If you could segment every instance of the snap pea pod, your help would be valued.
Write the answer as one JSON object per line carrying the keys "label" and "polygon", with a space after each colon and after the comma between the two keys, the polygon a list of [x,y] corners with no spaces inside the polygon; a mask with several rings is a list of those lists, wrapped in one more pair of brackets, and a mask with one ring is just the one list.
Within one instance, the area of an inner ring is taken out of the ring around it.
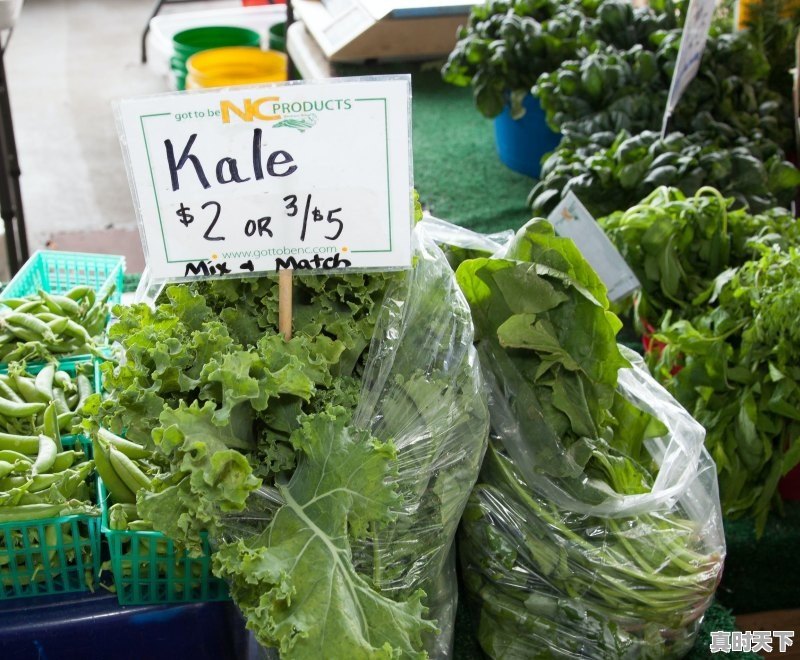
{"label": "snap pea pod", "polygon": [[35,436],[27,436],[0,432],[0,450],[10,450],[19,452],[25,454],[37,454],[40,440]]}
{"label": "snap pea pod", "polygon": [[80,301],[86,298],[90,300],[90,305],[95,303],[95,293],[93,287],[86,285],[80,285],[73,288],[65,294],[65,297],[69,298],[75,301]]}
{"label": "snap pea pod", "polygon": [[44,433],[44,436],[52,438],[58,452],[63,450],[60,433],[56,403],[51,401],[44,412],[42,425]]}
{"label": "snap pea pod", "polygon": [[54,378],[54,387],[56,386],[62,389],[65,393],[73,393],[76,389],[76,384],[67,372],[60,369],[56,371]]}
{"label": "snap pea pod", "polygon": [[136,499],[134,493],[117,474],[110,461],[109,455],[108,445],[98,438],[94,445],[94,456],[97,472],[105,485],[113,501],[120,503],[135,503]]}
{"label": "snap pea pod", "polygon": [[57,420],[59,431],[66,432],[70,431],[76,416],[74,412],[70,411],[58,415]]}
{"label": "snap pea pod", "polygon": [[98,299],[92,287],[81,285],[62,295],[41,290],[29,297],[0,302],[0,360],[7,362],[24,359],[51,359],[58,355],[85,352],[97,355],[97,345],[94,338],[103,333],[108,316],[108,294]]}
{"label": "snap pea pod", "polygon": [[78,374],[76,380],[76,384],[79,396],[76,410],[80,410],[88,397],[93,393],[93,387],[89,379],[83,374]]}
{"label": "snap pea pod", "polygon": [[67,450],[57,454],[51,470],[54,472],[61,472],[72,467],[77,462],[85,458],[85,454],[81,451],[71,450]]}
{"label": "snap pea pod", "polygon": [[139,459],[151,457],[152,452],[138,444],[120,437],[105,428],[100,428],[97,432],[97,437],[119,451],[131,459]]}
{"label": "snap pea pod", "polygon": [[57,444],[54,439],[44,434],[39,434],[39,447],[37,456],[32,468],[32,473],[34,476],[43,472],[47,472],[52,466],[55,461],[58,450]]}
{"label": "snap pea pod", "polygon": [[31,417],[41,412],[46,408],[46,404],[42,403],[20,403],[0,397],[0,414],[9,417]]}
{"label": "snap pea pod", "polygon": [[44,403],[48,402],[51,398],[46,398],[44,394],[37,389],[34,380],[21,374],[15,374],[14,379],[14,383],[17,391],[22,398],[27,402],[40,402]]}
{"label": "snap pea pod", "polygon": [[44,401],[51,401],[53,398],[53,384],[56,368],[54,364],[48,364],[39,371],[34,380],[34,386]]}
{"label": "snap pea pod", "polygon": [[32,464],[34,459],[27,455],[17,451],[6,449],[4,450],[0,450],[0,461],[14,462],[21,461],[26,461]]}
{"label": "snap pea pod", "polygon": [[114,470],[129,490],[135,494],[140,489],[150,490],[153,487],[150,478],[146,476],[133,460],[114,447],[109,444],[108,451],[109,461]]}
{"label": "snap pea pod", "polygon": [[60,387],[53,388],[53,395],[52,399],[55,405],[58,415],[60,415],[73,412],[68,402],[64,392]]}
{"label": "snap pea pod", "polygon": [[24,400],[19,395],[13,388],[9,386],[6,380],[0,380],[0,396],[14,402],[20,403],[24,403]]}
{"label": "snap pea pod", "polygon": [[69,297],[65,296],[50,294],[40,289],[39,294],[44,300],[46,305],[53,313],[60,314],[65,314],[72,317],[76,317],[80,315],[82,311],[79,303]]}
{"label": "snap pea pod", "polygon": [[72,500],[65,503],[49,504],[30,504],[6,507],[0,507],[0,522],[20,522],[50,518],[71,513],[84,512],[88,512],[92,510],[91,506],[81,502]]}
{"label": "snap pea pod", "polygon": [[55,336],[64,333],[69,323],[70,319],[62,317],[53,319],[46,323]]}

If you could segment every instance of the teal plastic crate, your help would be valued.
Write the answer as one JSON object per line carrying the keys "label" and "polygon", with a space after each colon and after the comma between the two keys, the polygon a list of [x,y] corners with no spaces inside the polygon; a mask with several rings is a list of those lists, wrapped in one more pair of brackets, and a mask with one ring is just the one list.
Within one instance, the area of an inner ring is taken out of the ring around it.
{"label": "teal plastic crate", "polygon": [[[74,514],[66,516],[27,521],[12,521],[0,523],[0,600],[85,591],[93,588],[100,573],[101,557],[101,515]],[[82,436],[64,436],[61,441],[66,449],[79,442],[87,456],[91,459],[91,445],[89,439]]]}
{"label": "teal plastic crate", "polygon": [[50,293],[62,294],[79,285],[90,285],[102,298],[113,286],[114,290],[108,299],[112,302],[120,302],[124,284],[125,260],[124,256],[39,250],[34,253],[0,293],[0,299],[23,297],[35,293],[40,289]]}
{"label": "teal plastic crate", "polygon": [[173,541],[158,531],[113,530],[109,528],[109,497],[101,480],[98,476],[98,498],[101,504],[102,514],[101,530],[109,546],[113,578],[119,603],[123,605],[140,605],[162,603],[189,603],[228,600],[229,596],[226,582],[212,575],[210,549],[205,538],[203,556],[191,557],[177,547]]}

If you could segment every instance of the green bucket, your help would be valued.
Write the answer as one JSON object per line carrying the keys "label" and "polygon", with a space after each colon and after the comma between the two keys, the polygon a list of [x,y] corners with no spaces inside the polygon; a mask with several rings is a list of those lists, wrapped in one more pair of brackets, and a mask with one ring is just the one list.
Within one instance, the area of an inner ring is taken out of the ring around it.
{"label": "green bucket", "polygon": [[186,62],[192,55],[205,50],[222,47],[239,46],[260,47],[260,36],[257,32],[245,28],[229,26],[205,26],[186,30],[176,33],[173,38],[174,55],[171,59],[171,67],[176,77],[176,87],[180,90],[185,89],[186,67]]}
{"label": "green bucket", "polygon": [[272,25],[269,29],[269,49],[282,52],[286,52],[286,24],[282,22]]}

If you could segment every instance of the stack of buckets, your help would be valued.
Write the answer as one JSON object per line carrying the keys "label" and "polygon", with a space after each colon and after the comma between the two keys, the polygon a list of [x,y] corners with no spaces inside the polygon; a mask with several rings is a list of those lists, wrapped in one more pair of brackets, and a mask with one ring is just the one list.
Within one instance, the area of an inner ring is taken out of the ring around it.
{"label": "stack of buckets", "polygon": [[178,90],[285,81],[287,77],[287,59],[283,51],[283,23],[270,29],[270,47],[276,50],[261,51],[260,46],[260,35],[256,32],[245,28],[228,26],[213,26],[188,29],[173,35],[174,54],[171,64]]}

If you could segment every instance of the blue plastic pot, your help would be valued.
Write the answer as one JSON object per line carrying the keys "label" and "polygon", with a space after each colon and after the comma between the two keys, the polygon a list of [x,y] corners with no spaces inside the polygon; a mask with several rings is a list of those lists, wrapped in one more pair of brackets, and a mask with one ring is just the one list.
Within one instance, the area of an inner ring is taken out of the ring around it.
{"label": "blue plastic pot", "polygon": [[526,113],[521,119],[516,120],[511,117],[510,105],[506,105],[502,113],[496,117],[494,121],[496,144],[499,157],[502,163],[515,171],[538,179],[540,172],[540,162],[543,155],[552,150],[558,145],[561,136],[553,131],[547,126],[544,114],[537,99],[528,93],[523,102]]}

